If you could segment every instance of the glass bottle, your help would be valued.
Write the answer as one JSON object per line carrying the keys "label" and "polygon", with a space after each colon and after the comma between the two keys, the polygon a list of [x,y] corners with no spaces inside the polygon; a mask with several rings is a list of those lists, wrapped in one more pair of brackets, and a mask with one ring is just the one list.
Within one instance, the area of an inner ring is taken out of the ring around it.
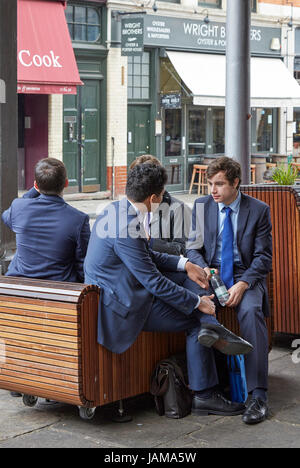
{"label": "glass bottle", "polygon": [[212,269],[211,272],[212,275],[210,281],[215,294],[221,306],[225,306],[225,305],[229,298],[229,294],[226,287],[224,283],[218,274],[216,274],[214,269]]}

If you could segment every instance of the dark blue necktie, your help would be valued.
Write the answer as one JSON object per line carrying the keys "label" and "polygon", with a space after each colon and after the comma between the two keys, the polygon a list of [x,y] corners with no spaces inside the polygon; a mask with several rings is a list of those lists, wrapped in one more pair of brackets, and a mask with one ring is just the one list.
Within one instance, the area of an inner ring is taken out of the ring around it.
{"label": "dark blue necktie", "polygon": [[234,261],[233,244],[234,237],[233,233],[233,229],[232,225],[231,216],[232,209],[229,207],[224,207],[223,210],[226,214],[222,236],[222,241],[221,264],[221,277],[223,281],[228,289],[233,286],[234,282],[233,277],[233,265]]}

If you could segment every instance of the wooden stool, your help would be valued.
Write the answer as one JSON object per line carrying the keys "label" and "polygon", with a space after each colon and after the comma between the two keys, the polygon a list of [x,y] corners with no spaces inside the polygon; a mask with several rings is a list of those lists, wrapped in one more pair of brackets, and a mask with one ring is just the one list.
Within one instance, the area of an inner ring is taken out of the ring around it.
{"label": "wooden stool", "polygon": [[[193,167],[193,171],[189,190],[189,194],[191,194],[193,188],[193,184],[198,186],[198,196],[200,193],[203,194],[205,193],[205,189],[208,189],[208,186],[206,176],[207,165],[202,165],[194,164]],[[198,176],[198,182],[195,182],[196,173]]]}
{"label": "wooden stool", "polygon": [[256,166],[255,164],[251,164],[250,166],[251,170],[251,184],[255,184],[256,180],[256,173],[255,175]]}

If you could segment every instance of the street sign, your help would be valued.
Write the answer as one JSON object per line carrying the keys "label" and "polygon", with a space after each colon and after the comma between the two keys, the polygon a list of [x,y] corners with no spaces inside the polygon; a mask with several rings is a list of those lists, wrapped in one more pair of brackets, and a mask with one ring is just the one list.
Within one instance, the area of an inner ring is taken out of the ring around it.
{"label": "street sign", "polygon": [[121,25],[121,56],[142,56],[144,49],[144,18],[135,17],[137,18],[129,17],[131,18],[122,18]]}

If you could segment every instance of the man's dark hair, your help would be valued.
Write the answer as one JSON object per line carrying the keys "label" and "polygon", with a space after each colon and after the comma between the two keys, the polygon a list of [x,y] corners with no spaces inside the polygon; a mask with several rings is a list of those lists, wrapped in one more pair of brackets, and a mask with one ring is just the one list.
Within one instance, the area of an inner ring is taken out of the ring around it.
{"label": "man's dark hair", "polygon": [[233,185],[236,178],[240,179],[237,188],[239,188],[241,181],[241,167],[239,163],[231,158],[224,156],[225,157],[220,157],[215,160],[209,164],[206,174],[208,179],[216,175],[219,171],[224,171],[225,176],[231,185]]}
{"label": "man's dark hair", "polygon": [[128,173],[126,188],[126,194],[128,198],[134,202],[143,202],[145,199],[154,194],[158,196],[162,193],[167,182],[167,173],[164,167],[153,164],[147,164],[138,164],[131,169]]}
{"label": "man's dark hair", "polygon": [[65,166],[63,162],[54,158],[46,158],[39,160],[35,167],[35,180],[37,184],[39,190],[42,194],[51,195],[60,195],[63,191],[67,178],[67,174]]}

